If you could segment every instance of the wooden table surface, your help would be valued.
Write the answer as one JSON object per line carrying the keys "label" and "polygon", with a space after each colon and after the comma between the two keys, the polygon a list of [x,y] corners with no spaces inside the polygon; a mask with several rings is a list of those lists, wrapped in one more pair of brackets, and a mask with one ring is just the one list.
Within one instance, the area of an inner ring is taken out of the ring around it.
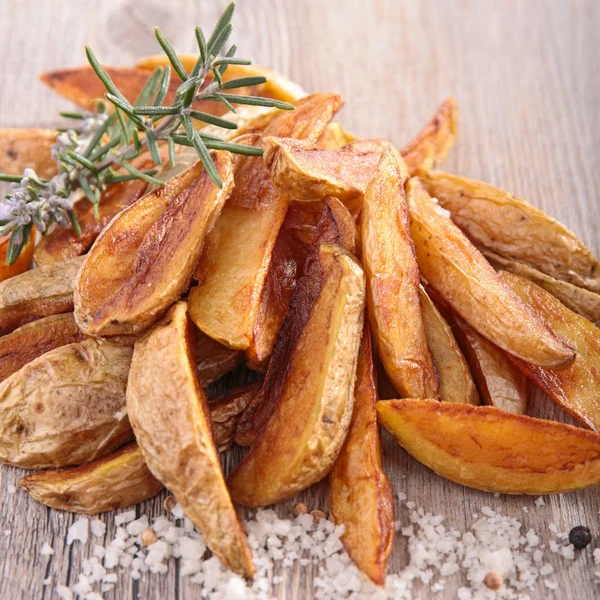
{"label": "wooden table surface", "polygon": [[[600,4],[595,0],[351,0],[239,0],[233,39],[243,55],[289,75],[310,91],[336,91],[347,101],[340,119],[349,130],[361,136],[387,137],[400,146],[419,130],[445,95],[453,94],[459,102],[461,120],[458,141],[443,169],[494,183],[530,201],[571,227],[595,252],[599,253],[600,125],[598,98],[600,91]],[[83,44],[90,44],[105,63],[125,65],[159,50],[151,28],[158,23],[181,52],[193,51],[193,25],[211,26],[225,2],[196,0],[95,0],[0,0],[0,54],[1,58],[0,125],[4,127],[54,126],[57,112],[70,106],[36,81],[38,71],[84,63]],[[16,484],[23,471],[1,468],[0,532],[10,530],[10,536],[0,535],[0,599],[8,600],[55,597],[41,582],[50,575],[56,583],[73,584],[90,547],[65,546],[65,533],[75,517],[39,505],[22,492],[9,496],[7,486]],[[471,525],[471,514],[487,504],[537,530],[548,543],[550,522],[567,531],[574,525],[586,524],[599,536],[599,489],[548,498],[545,506],[537,508],[530,497],[497,497],[469,490],[439,478],[405,454],[390,438],[384,437],[385,466],[396,492],[401,490],[426,510],[445,514],[450,524],[464,530]],[[176,600],[199,597],[199,588],[180,578],[174,568],[165,576],[150,576],[135,584],[125,575],[108,598]],[[590,550],[570,563],[551,554],[559,589],[555,598],[586,600],[600,595],[594,581]],[[273,590],[277,598],[311,598],[310,577],[302,573]],[[309,506],[327,510],[327,489],[322,484],[300,495]],[[533,414],[563,418],[542,394],[534,395]],[[407,564],[406,541],[398,536],[390,569],[395,572]],[[148,514],[159,514],[162,495],[139,509]],[[455,598],[455,590],[465,583],[458,575],[440,598]],[[56,549],[51,561],[38,551],[46,540]],[[534,598],[549,597],[540,579]],[[292,500],[281,505],[282,514],[289,515]],[[408,511],[401,507],[397,517],[405,523]],[[427,590],[420,590],[420,599],[434,598]],[[106,516],[111,535],[113,517]],[[237,459],[228,456],[226,468]]]}

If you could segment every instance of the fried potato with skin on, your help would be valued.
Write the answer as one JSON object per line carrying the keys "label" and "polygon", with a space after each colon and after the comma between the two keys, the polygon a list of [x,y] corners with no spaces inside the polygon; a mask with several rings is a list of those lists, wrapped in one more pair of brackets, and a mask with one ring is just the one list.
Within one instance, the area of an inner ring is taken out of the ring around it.
{"label": "fried potato with skin on", "polygon": [[388,558],[391,552],[394,535],[394,508],[392,488],[383,470],[381,448],[375,405],[378,399],[372,353],[371,335],[368,326],[365,325],[358,357],[356,382],[354,390],[354,409],[347,437],[329,475],[330,495],[330,509],[334,522],[338,525],[344,525],[344,533],[341,538],[348,553],[358,567],[376,585],[384,585]]}
{"label": "fried potato with skin on", "polygon": [[160,323],[136,343],[127,388],[127,410],[140,448],[150,470],[176,497],[184,512],[199,529],[209,549],[231,570],[250,579],[255,571],[245,534],[228,492],[215,445],[207,399],[197,380],[194,353],[194,330],[188,316],[186,302],[177,302]]}
{"label": "fried potato with skin on", "polygon": [[0,172],[15,175],[22,175],[26,168],[32,168],[40,178],[50,178],[57,174],[58,168],[56,160],[52,157],[51,150],[52,145],[56,143],[58,132],[52,129],[36,129],[0,128]]}
{"label": "fried potato with skin on", "polygon": [[440,313],[426,291],[420,286],[420,298],[423,321],[428,346],[434,360],[440,380],[439,389],[440,401],[466,403],[476,405],[480,405],[480,398],[467,362],[454,335],[451,327],[444,317]]}
{"label": "fried potato with skin on", "polygon": [[427,342],[420,303],[420,286],[419,271],[409,230],[409,221],[404,189],[408,174],[401,158],[392,147],[388,146],[365,192],[361,218],[362,257],[367,281],[367,301],[369,321],[374,334],[380,358],[390,380],[399,394],[404,397],[433,398],[438,396],[439,388],[438,377]]}
{"label": "fried potato with skin on", "polygon": [[49,351],[68,344],[82,341],[85,337],[75,322],[71,312],[42,318],[24,325],[4,336],[0,337],[0,381],[2,381],[28,363]]}
{"label": "fried potato with skin on", "polygon": [[151,474],[136,443],[130,443],[116,452],[98,460],[80,466],[57,470],[47,470],[31,474],[20,479],[19,487],[27,492],[37,501],[47,506],[66,511],[91,515],[123,508],[131,507],[155,496],[163,489],[163,485]]}
{"label": "fried potato with skin on", "polygon": [[35,359],[0,383],[0,461],[15,466],[34,469],[57,468],[90,462],[110,454],[133,437],[126,410],[125,391],[132,352],[131,345],[89,338],[82,341],[57,348]]}
{"label": "fried potato with skin on", "polygon": [[25,272],[0,283],[0,335],[4,335],[25,324],[44,317],[73,311],[73,290],[77,274],[83,262],[83,257],[78,257],[65,262],[48,265]]}
{"label": "fried potato with skin on", "polygon": [[[273,366],[268,370],[264,386],[241,417],[236,431],[236,442],[240,445],[250,445],[254,443],[264,428],[272,412],[278,397],[274,391],[281,383],[295,343],[308,316],[310,309],[319,289],[319,276],[315,271],[319,249],[322,244],[333,244],[355,255],[358,245],[358,234],[355,222],[346,208],[336,198],[327,198],[321,216],[315,230],[311,251],[303,266],[303,275],[298,284],[300,288],[296,296],[292,295],[288,309],[282,317],[282,326],[274,333],[277,337],[274,353]],[[313,300],[309,299],[312,293]]]}
{"label": "fried potato with skin on", "polygon": [[[289,497],[315,483],[327,475],[339,453],[351,422],[357,357],[362,332],[365,295],[364,274],[358,262],[342,249],[332,245],[322,245],[309,266],[312,277],[300,283],[294,294],[295,310],[290,312],[293,322],[286,321],[284,328],[290,327],[298,335],[288,336],[284,330],[278,337],[263,389],[268,390],[274,400],[272,414],[260,436],[228,479],[228,485],[233,499],[242,505],[255,507],[268,505]],[[277,382],[273,381],[274,369],[282,369],[279,357],[288,359],[283,367],[284,372]]]}
{"label": "fried potato with skin on", "polygon": [[239,351],[229,349],[215,341],[196,329],[196,342],[195,349],[196,365],[198,380],[201,387],[205,387],[214,382],[222,376],[229,372],[239,365],[243,359],[243,353]]}
{"label": "fried potato with skin on", "polygon": [[563,280],[596,293],[600,293],[600,263],[590,250],[565,226],[535,207],[503,190],[482,182],[437,171],[431,171],[422,177],[423,184],[431,196],[437,198],[441,206],[450,211],[453,220],[473,242],[503,257],[523,262],[538,270],[559,280]]}
{"label": "fried potato with skin on", "polygon": [[30,270],[33,256],[35,242],[36,232],[34,227],[30,233],[29,241],[23,247],[19,256],[13,264],[9,265],[6,262],[7,253],[10,240],[10,236],[6,236],[0,237],[0,282],[1,282]]}
{"label": "fried potato with skin on", "polygon": [[600,435],[570,425],[509,413],[490,406],[484,406],[407,399],[377,402],[378,420],[414,458],[447,479],[468,487],[485,491],[512,494],[534,494],[559,493],[590,487],[600,483]]}
{"label": "fried potato with skin on", "polygon": [[[204,250],[195,270],[198,285],[191,290],[189,302],[190,315],[196,326],[210,337],[231,348],[245,350],[249,348],[253,337],[253,331],[276,239],[286,214],[289,200],[271,182],[268,171],[261,157],[242,157],[237,166],[234,190],[206,242]],[[332,94],[314,94],[297,102],[295,111],[280,111],[265,128],[263,137],[276,136],[301,138],[316,141],[341,105],[339,96]]]}
{"label": "fried potato with skin on", "polygon": [[112,335],[138,333],[146,329],[154,322],[187,290],[207,233],[211,228],[233,186],[233,167],[228,152],[212,152],[212,158],[223,183],[222,190],[214,184],[200,162],[172,179],[161,188],[145,196],[117,215],[97,239],[85,260],[77,278],[74,297],[76,321],[82,330],[91,335]]}
{"label": "fried potato with skin on", "polygon": [[495,269],[508,271],[525,278],[540,286],[562,302],[566,307],[589,320],[600,328],[600,295],[583,288],[561,280],[556,279],[537,270],[524,263],[504,258],[483,248],[481,252]]}
{"label": "fried potato with skin on", "polygon": [[574,361],[568,368],[558,371],[542,369],[524,361],[514,359],[515,365],[535,384],[539,387],[559,405],[581,423],[595,431],[600,431],[600,398],[598,394],[600,387],[600,330],[586,319],[571,311],[549,293],[530,281],[512,273],[502,272],[501,277],[519,297],[547,322],[554,332],[576,350],[576,356]]}
{"label": "fried potato with skin on", "polygon": [[549,327],[522,302],[454,223],[447,214],[428,194],[417,178],[413,178],[406,184],[410,221],[410,229],[420,271],[432,288],[470,325],[482,335],[499,347],[516,357],[545,368],[564,368],[574,360],[575,353],[566,343],[556,337]]}
{"label": "fried potato with skin on", "polygon": [[348,144],[357,138],[344,129],[338,121],[332,121],[325,129],[321,136],[317,141],[317,145],[322,148],[329,149],[338,149]]}

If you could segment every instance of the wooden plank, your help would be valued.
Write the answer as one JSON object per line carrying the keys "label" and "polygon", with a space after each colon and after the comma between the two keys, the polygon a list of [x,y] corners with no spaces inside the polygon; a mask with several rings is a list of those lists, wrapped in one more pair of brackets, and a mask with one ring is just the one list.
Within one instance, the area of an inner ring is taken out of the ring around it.
{"label": "wooden plank", "polygon": [[[283,72],[313,91],[337,91],[347,100],[341,119],[346,127],[360,136],[384,136],[401,145],[421,127],[444,96],[451,93],[458,98],[461,114],[460,138],[444,168],[504,187],[557,217],[599,253],[600,206],[595,195],[600,188],[599,117],[600,70],[596,68],[600,26],[600,11],[595,0],[506,0],[501,3],[490,0],[373,0],[366,2],[331,0],[325,5],[315,0],[239,1],[234,37],[241,53]],[[24,0],[3,4],[0,31],[3,83],[0,89],[0,126],[54,126],[57,113],[68,105],[36,82],[38,71],[83,63],[83,44],[90,44],[104,62],[124,65],[159,50],[151,28],[157,23],[182,51],[194,51],[192,23],[212,24],[226,2],[184,0],[171,4],[154,0],[99,0],[92,5],[85,0],[57,1]],[[75,517],[34,504],[24,493],[6,493],[22,474],[21,469],[1,468],[0,473],[0,557],[0,599],[54,598],[42,581],[49,575],[54,583],[75,583],[83,557],[90,554],[94,539],[85,548],[65,546],[65,533]],[[439,478],[406,455],[388,435],[384,436],[385,466],[395,488],[429,511],[446,515],[449,524],[463,530],[472,523],[472,514],[487,504],[541,532],[545,544],[552,538],[547,525],[554,522],[563,531],[583,522],[598,530],[599,496],[597,490],[550,497],[540,509],[527,497],[497,497],[468,490]],[[107,598],[179,600],[198,597],[198,589],[172,569],[167,576],[148,575],[136,584],[123,575],[117,587]],[[551,555],[561,598],[584,600],[596,595],[590,551],[570,563]],[[272,591],[277,598],[302,599],[311,597],[311,571],[285,572],[285,581]],[[327,486],[322,483],[298,497],[312,508],[327,508]],[[390,570],[402,569],[407,563],[406,540],[397,537]],[[536,415],[562,417],[542,394],[536,392],[533,410]],[[137,509],[151,516],[160,514],[163,495]],[[451,599],[463,581],[457,576],[443,595]],[[52,558],[38,554],[45,540],[56,548]],[[290,515],[292,499],[278,507],[281,515]],[[405,524],[409,516],[403,506],[396,517]],[[239,451],[226,458],[227,469],[237,461]],[[107,540],[112,535],[112,515],[107,515]],[[533,597],[547,597],[541,581]],[[422,599],[435,597],[425,589],[418,592]]]}

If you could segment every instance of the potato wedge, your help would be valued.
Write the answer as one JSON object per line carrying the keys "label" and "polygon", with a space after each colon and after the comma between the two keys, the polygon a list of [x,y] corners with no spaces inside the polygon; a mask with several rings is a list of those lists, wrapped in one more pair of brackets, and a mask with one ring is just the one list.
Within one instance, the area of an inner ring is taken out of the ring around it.
{"label": "potato wedge", "polygon": [[[288,207],[288,200],[272,183],[262,157],[243,157],[238,164],[235,179],[235,188],[208,238],[195,272],[198,285],[191,290],[189,302],[190,315],[196,326],[210,337],[231,348],[243,350],[249,349],[274,246]],[[272,136],[295,137],[316,141],[341,104],[341,98],[331,94],[314,94],[297,102],[295,111],[278,113],[264,130],[264,137]]]}
{"label": "potato wedge", "polygon": [[0,337],[0,381],[2,381],[17,371],[26,364],[49,351],[62,346],[83,340],[84,336],[74,320],[72,312],[46,317],[21,326],[9,334]]}
{"label": "potato wedge", "polygon": [[429,171],[435,164],[443,162],[446,158],[455,140],[458,127],[458,109],[456,100],[450,95],[441,103],[433,117],[420,133],[403,148],[401,152],[410,173],[414,175],[417,171]]}
{"label": "potato wedge", "polygon": [[240,416],[248,406],[260,389],[261,383],[255,382],[226,393],[210,401],[209,407],[213,430],[215,445],[219,452],[224,452],[230,449],[233,443],[238,421]]}
{"label": "potato wedge", "polygon": [[0,283],[0,335],[4,335],[29,322],[51,315],[65,313],[73,311],[73,288],[77,274],[83,262],[83,258],[79,257],[65,262],[50,265],[25,272]]}
{"label": "potato wedge", "polygon": [[0,172],[15,175],[22,175],[26,168],[32,168],[40,178],[50,178],[56,174],[58,170],[57,163],[51,155],[51,146],[56,143],[57,131],[52,129],[34,129],[0,128]]}
{"label": "potato wedge", "polygon": [[330,510],[335,523],[345,527],[342,540],[347,551],[360,570],[377,585],[384,585],[388,558],[391,552],[394,535],[394,509],[392,489],[382,467],[381,447],[375,406],[378,399],[372,353],[371,335],[368,326],[365,325],[358,357],[356,382],[354,390],[354,406],[351,423],[346,439],[329,475],[330,493]]}
{"label": "potato wedge", "polygon": [[132,352],[132,346],[89,338],[82,341],[57,348],[35,359],[0,383],[0,462],[25,468],[57,468],[90,462],[110,454],[133,437],[125,405],[125,391]]}
{"label": "potato wedge", "polygon": [[259,394],[268,394],[267,404],[272,408],[272,414],[260,436],[229,478],[228,483],[232,498],[240,504],[256,507],[275,503],[304,489],[326,476],[340,451],[351,421],[356,364],[362,329],[365,289],[364,273],[357,261],[339,247],[323,244],[307,269],[311,272],[299,284],[293,298],[294,305],[280,332],[263,386]]}
{"label": "potato wedge", "polygon": [[205,387],[214,382],[222,376],[229,372],[239,365],[243,359],[243,353],[239,351],[229,349],[210,338],[198,330],[196,330],[196,342],[195,351],[197,376],[201,387]]}
{"label": "potato wedge", "polygon": [[407,197],[410,216],[410,229],[416,252],[418,265],[423,276],[449,305],[458,314],[483,336],[507,352],[530,363],[546,368],[564,368],[574,360],[574,351],[554,334],[517,296],[452,221],[445,210],[439,207],[428,194],[418,179],[412,178],[407,185]]}
{"label": "potato wedge", "polygon": [[559,280],[563,280],[596,293],[600,293],[600,262],[575,234],[542,211],[498,188],[482,182],[437,171],[432,171],[423,176],[423,184],[431,196],[437,198],[441,206],[450,211],[453,220],[475,244],[482,246],[504,257],[523,262],[538,270]]}
{"label": "potato wedge", "polygon": [[558,404],[584,425],[596,431],[600,431],[600,397],[598,393],[600,386],[600,330],[586,319],[571,311],[550,294],[535,284],[515,274],[503,272],[501,277],[518,295],[525,302],[547,322],[554,332],[576,350],[576,358],[568,368],[559,371],[545,370],[521,360],[514,361],[518,368]]}
{"label": "potato wedge", "polygon": [[185,513],[200,530],[208,547],[229,568],[238,574],[253,577],[254,568],[246,537],[229,495],[225,482],[214,441],[207,399],[197,380],[194,356],[194,333],[185,302],[178,302],[169,311],[163,320],[135,345],[127,390],[127,409],[139,446],[151,472],[174,494]]}
{"label": "potato wedge", "polygon": [[30,234],[28,243],[23,247],[19,256],[13,264],[9,265],[6,262],[10,236],[4,236],[0,238],[0,282],[21,274],[29,270],[31,266],[34,249],[36,233],[34,228]]}
{"label": "potato wedge", "polygon": [[20,479],[19,487],[25,490],[37,501],[49,507],[76,513],[94,514],[133,506],[155,496],[163,489],[163,485],[151,474],[136,443],[130,443],[113,454],[81,466],[57,470],[47,470],[31,474]]}
{"label": "potato wedge", "polygon": [[317,146],[325,149],[329,149],[333,150],[338,149],[346,145],[355,140],[355,136],[354,136],[344,129],[338,121],[332,121],[326,128],[317,142]]}
{"label": "potato wedge", "polygon": [[408,212],[404,190],[404,183],[409,177],[401,158],[392,147],[388,146],[365,192],[361,218],[362,255],[367,281],[368,316],[382,363],[390,380],[402,397],[437,398],[439,389],[438,377],[427,342],[421,309],[419,294],[420,279],[414,248],[410,237]]}
{"label": "potato wedge", "polygon": [[207,232],[212,226],[233,186],[233,170],[230,155],[225,152],[213,152],[212,157],[223,183],[222,190],[215,186],[200,162],[173,178],[162,188],[147,195],[120,213],[99,236],[85,260],[78,276],[74,295],[75,317],[81,329],[90,335],[112,335],[137,333],[146,329],[163,314],[178,297],[187,290]]}
{"label": "potato wedge", "polygon": [[552,277],[535,269],[524,263],[504,258],[494,253],[482,248],[481,251],[491,265],[498,270],[508,271],[525,278],[540,286],[562,302],[566,307],[589,320],[600,328],[600,295],[586,289]]}
{"label": "potato wedge", "polygon": [[463,354],[448,322],[440,313],[426,291],[421,286],[420,291],[420,298],[423,321],[428,346],[434,360],[440,378],[439,393],[440,400],[444,402],[455,402],[479,405],[480,399],[467,362]]}
{"label": "potato wedge", "polygon": [[492,407],[409,399],[379,401],[376,405],[379,421],[413,457],[442,476],[462,485],[485,491],[512,494],[534,494],[557,493],[586,488],[600,483],[600,435],[570,425],[509,413]]}

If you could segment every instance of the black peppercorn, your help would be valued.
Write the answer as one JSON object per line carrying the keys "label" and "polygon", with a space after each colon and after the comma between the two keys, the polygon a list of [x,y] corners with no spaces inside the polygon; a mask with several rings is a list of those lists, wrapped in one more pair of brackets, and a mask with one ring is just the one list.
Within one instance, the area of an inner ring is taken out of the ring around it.
{"label": "black peppercorn", "polygon": [[584,526],[576,526],[570,531],[569,536],[569,542],[577,549],[582,549],[586,547],[592,540],[590,529]]}

